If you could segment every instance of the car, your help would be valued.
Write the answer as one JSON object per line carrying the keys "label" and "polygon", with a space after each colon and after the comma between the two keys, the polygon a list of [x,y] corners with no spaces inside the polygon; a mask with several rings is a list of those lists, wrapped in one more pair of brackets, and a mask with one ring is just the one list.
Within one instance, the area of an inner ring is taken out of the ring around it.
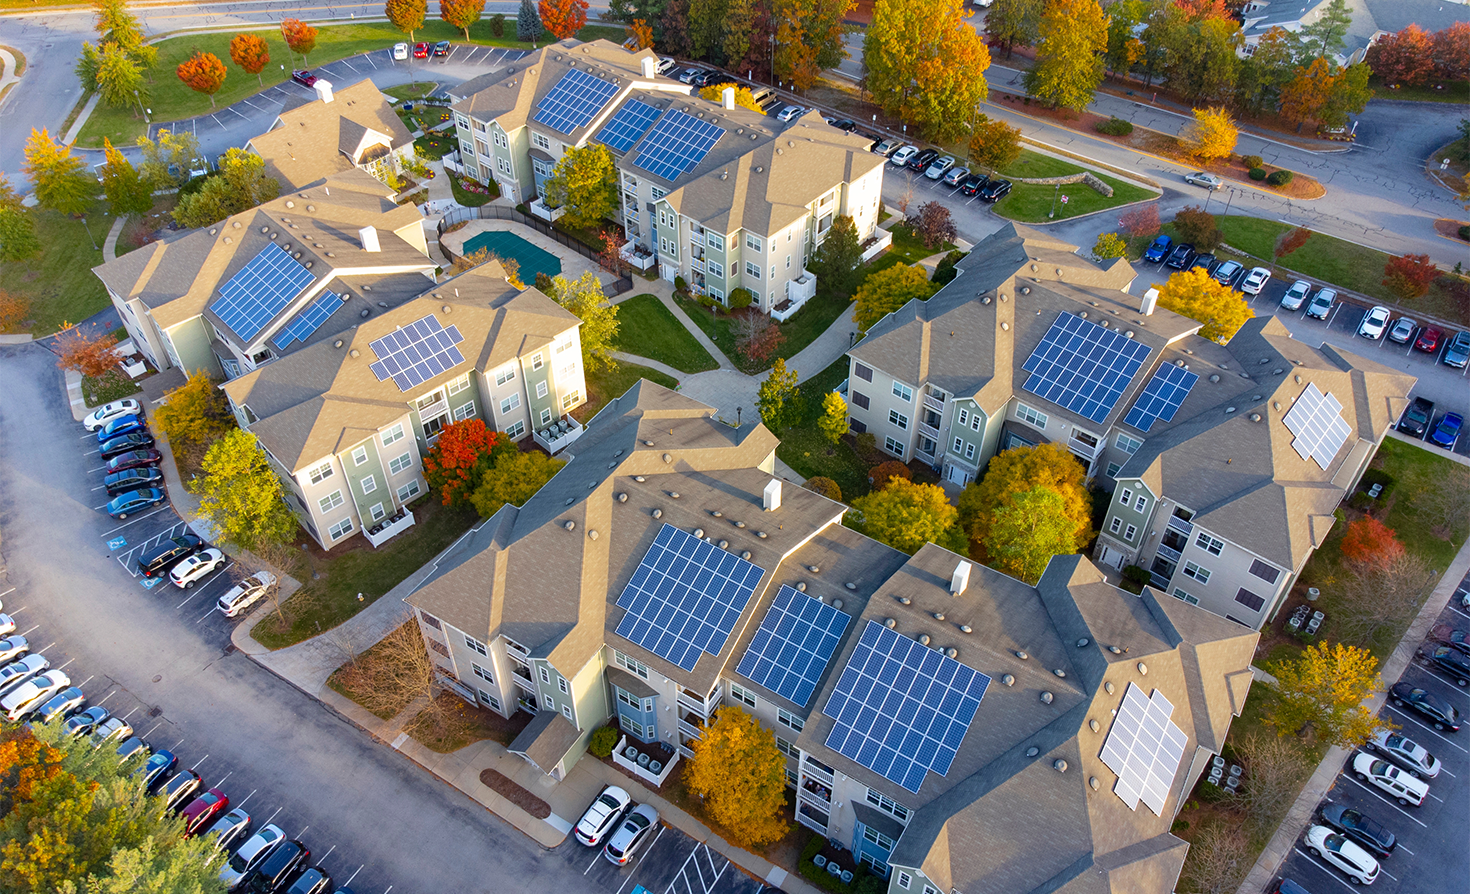
{"label": "car", "polygon": [[99,705],[90,707],[75,715],[68,718],[63,727],[66,733],[73,738],[91,733],[98,725],[108,719],[110,712],[104,707]]}
{"label": "car", "polygon": [[149,578],[162,576],[172,569],[175,564],[205,548],[205,542],[199,537],[191,533],[187,533],[162,541],[155,547],[145,552],[139,558],[136,566],[138,574]]}
{"label": "car", "polygon": [[892,153],[889,157],[889,162],[893,165],[899,168],[905,168],[913,157],[918,154],[920,150],[915,145],[905,145]]}
{"label": "car", "polygon": [[1470,331],[1461,331],[1456,333],[1445,348],[1442,359],[1445,364],[1455,368],[1465,368],[1470,359]]}
{"label": "car", "polygon": [[1463,687],[1470,686],[1470,656],[1453,647],[1447,645],[1443,645],[1431,649],[1426,657],[1430,664],[1455,681],[1458,686]]}
{"label": "car", "polygon": [[1152,263],[1161,263],[1168,255],[1173,245],[1173,241],[1167,234],[1160,234],[1153,240],[1145,250],[1142,257],[1144,261]]}
{"label": "car", "polygon": [[414,58],[428,58],[431,49],[429,44],[425,42],[418,42],[414,44],[412,54]]}
{"label": "car", "polygon": [[293,881],[286,890],[286,894],[327,894],[333,890],[333,884],[331,878],[319,866],[307,869]]}
{"label": "car", "polygon": [[405,42],[399,42],[394,45],[392,49],[392,59],[395,61],[401,61],[409,58],[409,44]]}
{"label": "car", "polygon": [[265,595],[277,579],[271,572],[262,570],[240,582],[219,598],[217,604],[220,611],[226,618],[234,618]]}
{"label": "car", "polygon": [[1373,340],[1377,340],[1381,338],[1386,330],[1392,312],[1385,306],[1379,305],[1370,308],[1363,318],[1358,329],[1357,335]]}
{"label": "car", "polygon": [[913,170],[922,172],[928,167],[930,163],[940,156],[939,150],[932,148],[928,148],[920,151],[908,161],[908,167]]}
{"label": "car", "polygon": [[107,463],[105,470],[108,476],[127,470],[154,467],[162,463],[162,456],[159,451],[150,449],[132,450],[113,456]]}
{"label": "car", "polygon": [[125,739],[131,736],[133,729],[124,719],[116,717],[110,717],[96,725],[93,731],[91,740],[94,748],[99,748],[115,739]]}
{"label": "car", "polygon": [[697,67],[688,67],[678,75],[678,80],[683,83],[691,83],[697,77],[703,74],[705,70]]}
{"label": "car", "polygon": [[165,810],[171,810],[176,811],[189,802],[198,790],[203,787],[203,780],[197,772],[191,769],[184,769],[168,780],[160,789],[158,794],[164,801]]}
{"label": "car", "polygon": [[125,764],[131,759],[148,756],[152,751],[142,738],[134,736],[123,741],[117,748],[115,752],[120,765]]}
{"label": "car", "polygon": [[1292,879],[1280,878],[1275,881],[1271,887],[1267,889],[1266,894],[1311,894],[1307,889]]}
{"label": "car", "polygon": [[992,179],[979,189],[978,196],[982,201],[992,204],[997,202],[1009,194],[1012,188],[1011,181],[999,179]]}
{"label": "car", "polygon": [[951,188],[957,188],[964,180],[968,178],[970,172],[962,166],[956,165],[948,170],[944,175],[941,182],[945,185]]}
{"label": "car", "polygon": [[1164,263],[1167,268],[1182,270],[1188,268],[1193,261],[1197,253],[1193,245],[1188,243],[1177,243],[1170,252]]}
{"label": "car", "polygon": [[924,175],[931,180],[940,180],[943,176],[955,163],[955,157],[946,155],[935,159],[928,164],[924,170]]}
{"label": "car", "polygon": [[13,618],[9,614],[0,613],[0,637],[6,637],[13,633],[16,628],[16,624]]}
{"label": "car", "polygon": [[1295,311],[1301,308],[1312,288],[1311,283],[1301,280],[1297,280],[1285,292],[1280,303],[1281,308],[1288,311]]}
{"label": "car", "polygon": [[899,150],[903,145],[902,141],[894,138],[885,138],[873,146],[871,151],[885,157],[889,157]]}
{"label": "car", "polygon": [[99,445],[120,436],[148,430],[142,416],[130,414],[117,417],[109,421],[96,430],[96,434]]}
{"label": "car", "polygon": [[1437,732],[1457,732],[1460,727],[1458,712],[1448,702],[1420,688],[1414,687],[1407,683],[1400,682],[1393,685],[1390,690],[1390,699],[1395,707],[1410,710],[1422,716]]}
{"label": "car", "polygon": [[32,677],[9,691],[0,702],[0,711],[4,711],[7,719],[12,722],[19,721],[44,703],[49,697],[72,684],[69,676],[61,670],[53,670]]}
{"label": "car", "polygon": [[[125,453],[139,451],[152,447],[155,441],[151,433],[144,430],[112,439],[100,445],[99,451],[102,459],[109,460]],[[145,451],[151,453],[157,453],[157,451]]]}
{"label": "car", "polygon": [[1434,413],[1434,403],[1421,396],[1415,398],[1405,410],[1397,426],[1398,431],[1422,439],[1426,433]]}
{"label": "car", "polygon": [[223,566],[228,561],[221,550],[212,547],[185,558],[172,568],[169,574],[172,583],[182,589],[192,588],[198,581]]}
{"label": "car", "polygon": [[11,662],[29,650],[28,641],[24,636],[14,635],[0,641],[0,665]]}
{"label": "car", "polygon": [[451,42],[447,40],[442,40],[435,44],[433,50],[433,56],[438,57],[446,57],[450,55],[451,51]]}
{"label": "car", "polygon": [[84,418],[83,423],[87,431],[92,432],[96,431],[115,419],[124,416],[142,416],[141,406],[137,400],[129,398],[107,403]]}
{"label": "car", "polygon": [[610,830],[613,829],[631,804],[631,796],[623,789],[616,786],[607,786],[587,809],[574,829],[577,840],[583,844],[592,847],[598,846]]}
{"label": "car", "polygon": [[609,839],[603,850],[604,857],[614,864],[621,866],[628,863],[641,845],[649,838],[652,832],[658,825],[658,813],[650,804],[640,804],[629,813]]}
{"label": "car", "polygon": [[226,850],[244,835],[248,830],[251,824],[251,818],[247,812],[237,807],[215,821],[203,834],[207,840],[212,840],[216,850]]}
{"label": "car", "polygon": [[1205,172],[1196,172],[1185,175],[1183,179],[1189,184],[1203,187],[1212,190],[1217,190],[1223,187],[1223,182],[1221,178],[1216,175]]}
{"label": "car", "polygon": [[1262,267],[1253,267],[1245,276],[1240,284],[1240,289],[1243,294],[1252,295],[1258,295],[1272,276],[1270,271]]}
{"label": "car", "polygon": [[701,88],[713,85],[722,75],[721,73],[713,70],[703,70],[698,73],[688,82],[693,86]]}
{"label": "car", "polygon": [[1419,744],[1395,731],[1382,731],[1365,744],[1365,748],[1378,754],[1409,771],[1412,776],[1429,779],[1436,778],[1440,770],[1440,761]]}
{"label": "car", "polygon": [[1353,884],[1372,884],[1378,876],[1380,868],[1376,859],[1358,844],[1325,825],[1314,825],[1307,831],[1305,842],[1309,850],[1325,862],[1346,874]]}
{"label": "car", "polygon": [[218,816],[229,808],[230,800],[226,794],[217,788],[212,788],[192,800],[184,809],[181,815],[185,822],[185,837],[191,837],[199,833]]}
{"label": "car", "polygon": [[785,122],[791,121],[798,117],[808,110],[804,107],[796,105],[787,105],[775,116],[778,121]]}
{"label": "car", "polygon": [[856,130],[857,126],[856,122],[849,119],[841,118],[828,122],[832,127],[845,132],[850,133]]}
{"label": "car", "polygon": [[130,491],[145,488],[162,488],[164,484],[164,477],[161,471],[151,466],[124,470],[105,476],[103,484],[109,497],[117,496]]}
{"label": "car", "polygon": [[56,693],[36,711],[36,719],[47,724],[59,717],[66,718],[79,710],[86,700],[83,691],[75,686],[71,686]]}
{"label": "car", "polygon": [[1437,624],[1431,629],[1430,637],[1437,642],[1457,649],[1470,656],[1470,634],[1463,630],[1455,629],[1447,624]]}
{"label": "car", "polygon": [[1213,278],[1222,285],[1233,288],[1239,281],[1245,272],[1244,266],[1235,260],[1225,260],[1217,265],[1211,272]]}
{"label": "car", "polygon": [[1385,857],[1391,854],[1396,847],[1396,836],[1380,823],[1360,811],[1341,804],[1329,804],[1321,811],[1320,818],[1323,823],[1342,833],[1368,851],[1378,857]]}
{"label": "car", "polygon": [[163,783],[168,774],[172,772],[177,765],[177,756],[168,750],[159,750],[151,755],[146,763],[139,771],[140,781],[145,792],[152,793],[154,789]]}
{"label": "car", "polygon": [[976,196],[981,189],[989,182],[989,176],[977,173],[972,173],[960,184],[960,192],[966,196]]}
{"label": "car", "polygon": [[273,894],[284,890],[297,873],[303,869],[309,860],[310,852],[300,841],[288,839],[273,848],[269,854],[254,871],[249,883],[249,891],[253,894]]}
{"label": "car", "polygon": [[291,80],[305,87],[313,87],[319,79],[310,70],[304,69],[302,70],[293,70]]}
{"label": "car", "polygon": [[1429,440],[1436,445],[1448,450],[1453,449],[1463,426],[1464,417],[1457,413],[1445,413],[1429,434]]}
{"label": "car", "polygon": [[163,490],[156,488],[142,488],[137,490],[126,492],[115,497],[106,505],[106,510],[111,517],[121,520],[164,502],[168,498]]}
{"label": "car", "polygon": [[1407,317],[1400,317],[1389,330],[1388,336],[1391,341],[1401,344],[1406,344],[1411,341],[1418,326],[1416,321]]}
{"label": "car", "polygon": [[246,840],[221,868],[219,876],[229,890],[236,890],[254,869],[260,865],[273,849],[286,839],[284,831],[274,824],[268,824]]}
{"label": "car", "polygon": [[676,68],[677,64],[676,60],[672,57],[665,56],[660,58],[656,67],[656,73],[660,75],[665,75]]}
{"label": "car", "polygon": [[1208,253],[1203,253],[1195,256],[1187,268],[1188,270],[1201,269],[1208,275],[1212,274],[1218,263],[1218,259],[1212,254]]}
{"label": "car", "polygon": [[1443,330],[1432,326],[1426,326],[1421,332],[1414,344],[1415,350],[1432,354],[1437,351],[1443,336]]}
{"label": "car", "polygon": [[1311,299],[1306,308],[1305,317],[1326,320],[1332,310],[1337,294],[1334,289],[1321,288]]}
{"label": "car", "polygon": [[1401,806],[1421,806],[1428,794],[1429,788],[1427,783],[1368,753],[1360,752],[1353,757],[1352,764],[1354,774],[1359,781],[1374,787]]}
{"label": "car", "polygon": [[11,662],[0,669],[0,697],[7,695],[25,681],[34,676],[50,669],[50,661],[40,654],[30,654]]}

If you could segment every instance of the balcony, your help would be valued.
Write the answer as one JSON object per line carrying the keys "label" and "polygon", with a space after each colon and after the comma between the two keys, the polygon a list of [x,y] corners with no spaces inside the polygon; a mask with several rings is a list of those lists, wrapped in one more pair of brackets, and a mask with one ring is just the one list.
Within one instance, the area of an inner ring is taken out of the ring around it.
{"label": "balcony", "polygon": [[810,778],[804,778],[800,787],[802,798],[813,798],[821,806],[828,807],[831,803],[831,788]]}
{"label": "balcony", "polygon": [[365,529],[363,534],[375,548],[416,524],[413,513],[408,509],[400,509],[398,513]]}
{"label": "balcony", "polygon": [[581,436],[584,431],[583,426],[572,417],[568,416],[545,427],[536,429],[532,434],[535,442],[549,453],[554,455],[567,447]]}
{"label": "balcony", "polygon": [[699,725],[702,721],[698,718],[691,715],[683,715],[678,722],[678,731],[686,740],[690,740],[702,738],[702,732]]}
{"label": "balcony", "polygon": [[441,391],[439,395],[432,403],[425,405],[417,405],[416,408],[419,414],[420,420],[431,420],[441,416],[446,416],[449,411],[447,402]]}
{"label": "balcony", "polygon": [[923,395],[923,405],[927,408],[942,414],[944,409],[945,403],[943,399],[937,398],[927,393]]}
{"label": "balcony", "polygon": [[690,261],[691,267],[693,270],[701,273],[705,272],[704,260],[699,257],[693,257]]}
{"label": "balcony", "polygon": [[1193,526],[1191,523],[1171,514],[1168,520],[1167,527],[1173,530],[1180,532],[1186,539],[1193,533]]}
{"label": "balcony", "polygon": [[513,666],[513,676],[518,682],[522,682],[530,687],[534,693],[535,684],[534,680],[528,668],[518,663],[512,662]]}
{"label": "balcony", "polygon": [[694,696],[681,689],[676,695],[676,702],[681,710],[693,714],[701,720],[707,720],[722,703],[722,697],[719,689],[708,699],[702,702]]}
{"label": "balcony", "polygon": [[1181,558],[1181,552],[1161,542],[1156,549],[1157,555],[1161,556],[1175,563],[1179,562]]}
{"label": "balcony", "polygon": [[809,776],[817,781],[829,785],[833,784],[834,778],[832,769],[821,764],[809,756],[804,755],[801,765],[802,776]]}
{"label": "balcony", "polygon": [[828,815],[812,805],[803,802],[795,815],[798,821],[825,836],[828,832],[828,828],[830,820]]}
{"label": "balcony", "polygon": [[936,441],[940,439],[941,435],[940,431],[936,428],[921,421],[917,423],[919,432],[924,435]]}
{"label": "balcony", "polygon": [[1084,458],[1089,464],[1095,461],[1106,448],[1106,440],[1093,439],[1089,434],[1079,438],[1075,428],[1067,444],[1069,450],[1075,454]]}
{"label": "balcony", "polygon": [[620,248],[619,256],[631,266],[641,271],[646,271],[655,265],[657,261],[653,251],[640,243],[630,241]]}
{"label": "balcony", "polygon": [[550,223],[555,221],[566,213],[565,207],[552,208],[546,205],[540,196],[530,203],[529,208],[534,216]]}

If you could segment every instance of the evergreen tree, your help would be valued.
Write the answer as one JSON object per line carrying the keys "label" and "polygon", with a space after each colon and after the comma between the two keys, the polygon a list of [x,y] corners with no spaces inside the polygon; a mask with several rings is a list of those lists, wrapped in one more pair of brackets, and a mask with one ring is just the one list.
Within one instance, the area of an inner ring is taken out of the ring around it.
{"label": "evergreen tree", "polygon": [[536,3],[531,0],[521,0],[518,12],[516,25],[517,33],[517,39],[523,41],[539,41],[543,29]]}

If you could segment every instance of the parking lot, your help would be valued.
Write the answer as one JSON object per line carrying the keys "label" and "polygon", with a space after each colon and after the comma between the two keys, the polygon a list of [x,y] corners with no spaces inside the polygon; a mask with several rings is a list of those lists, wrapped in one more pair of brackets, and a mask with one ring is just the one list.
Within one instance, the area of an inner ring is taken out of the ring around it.
{"label": "parking lot", "polygon": [[[1431,894],[1464,889],[1464,880],[1470,876],[1470,850],[1466,846],[1466,830],[1470,823],[1470,740],[1470,727],[1457,732],[1437,733],[1417,715],[1388,704],[1379,715],[1401,728],[1400,733],[1420,744],[1441,761],[1440,774],[1429,782],[1429,794],[1421,807],[1403,807],[1372,786],[1356,779],[1351,770],[1351,756],[1317,812],[1334,803],[1354,808],[1377,820],[1398,838],[1397,850],[1381,861],[1380,875],[1372,889],[1393,894]],[[1315,894],[1354,888],[1346,876],[1309,851],[1300,839],[1278,874],[1294,880]],[[1447,700],[1463,717],[1470,708],[1470,693],[1444,674],[1416,660],[1399,679]],[[1437,622],[1462,630],[1470,629],[1470,618],[1461,601],[1470,588],[1468,573]]]}
{"label": "parking lot", "polygon": [[756,894],[766,887],[762,882],[751,877],[723,856],[675,828],[661,825],[653,838],[638,851],[628,866],[618,867],[602,856],[602,847],[586,847],[571,836],[551,853],[554,857],[562,860],[585,879],[589,888],[611,894]]}

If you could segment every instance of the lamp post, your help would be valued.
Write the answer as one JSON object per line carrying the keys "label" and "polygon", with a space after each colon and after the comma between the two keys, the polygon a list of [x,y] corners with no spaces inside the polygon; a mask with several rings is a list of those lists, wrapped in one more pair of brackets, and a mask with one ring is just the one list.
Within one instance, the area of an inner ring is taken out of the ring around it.
{"label": "lamp post", "polygon": [[94,250],[95,251],[99,250],[94,238],[91,233],[85,216],[80,218],[82,224],[88,235]]}
{"label": "lamp post", "polygon": [[1223,214],[1228,216],[1228,215],[1233,198],[1236,193],[1236,187],[1229,187],[1229,196],[1227,200],[1227,206]]}
{"label": "lamp post", "polygon": [[1052,205],[1048,215],[1049,219],[1054,218],[1057,199],[1059,193],[1060,183],[1054,185],[1054,196]]}
{"label": "lamp post", "polygon": [[145,116],[145,123],[151,125],[151,120],[148,109],[144,105],[141,100],[140,91],[135,89],[135,98],[138,102],[140,107],[144,112]]}

